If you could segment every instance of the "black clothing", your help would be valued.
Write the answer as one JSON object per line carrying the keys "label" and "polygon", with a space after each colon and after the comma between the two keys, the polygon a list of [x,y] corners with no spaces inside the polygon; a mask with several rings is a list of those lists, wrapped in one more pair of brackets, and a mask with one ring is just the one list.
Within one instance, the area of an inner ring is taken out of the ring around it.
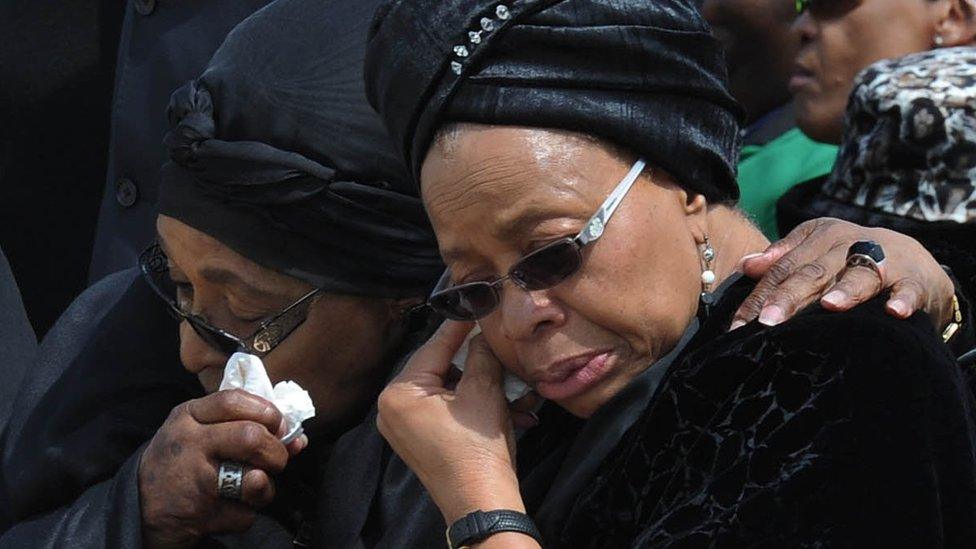
{"label": "black clothing", "polygon": [[44,339],[13,403],[12,417],[0,443],[2,451],[0,498],[14,522],[66,504],[89,487],[111,477],[134,451],[152,436],[174,405],[203,393],[197,380],[181,368],[178,352],[177,326],[135,268],[105,278],[81,295]]}
{"label": "black clothing", "polygon": [[85,288],[100,198],[105,176],[114,65],[125,2],[102,0],[0,0],[0,33],[4,44],[0,51],[0,206],[0,242],[16,276],[34,330],[42,336],[76,295]]}
{"label": "black clothing", "polygon": [[[154,236],[160,170],[166,156],[162,142],[166,127],[165,110],[173,90],[198,75],[230,30],[247,16],[267,4],[270,0],[196,0],[189,2],[169,0],[130,0],[127,4],[115,65],[115,87],[112,102],[107,174],[99,181],[103,187],[88,281],[94,282],[108,274],[134,266],[139,254]],[[104,155],[104,143],[97,154]]]}
{"label": "black clothing", "polygon": [[4,204],[0,240],[20,284],[27,311],[36,333],[43,336],[69,303],[90,283],[133,265],[154,234],[159,170],[163,162],[164,111],[170,95],[178,85],[197,75],[228,32],[237,23],[270,0],[133,0],[127,1],[77,0],[67,3],[44,0],[3,0],[0,4],[0,34],[6,41],[0,59],[0,203]]}
{"label": "black clothing", "polygon": [[[524,502],[543,532],[546,547],[717,546],[899,545],[963,547],[976,544],[976,415],[958,369],[923,313],[903,322],[887,316],[880,297],[847,313],[828,313],[815,306],[776,328],[753,324],[726,334],[732,314],[754,285],[746,279],[731,284],[698,329],[689,329],[690,340],[670,364],[656,363],[636,381],[644,390],[627,389],[604,407],[617,413],[583,422],[548,404],[539,425],[518,441],[519,475]],[[327,471],[321,507],[329,512],[320,527],[319,540],[342,540],[342,546],[430,547],[443,537],[444,522],[415,477],[388,450],[370,422],[340,439]],[[658,367],[659,386],[643,377]],[[648,403],[636,409],[626,404],[644,400]],[[587,422],[602,422],[600,429],[588,429]]]}
{"label": "black clothing", "polygon": [[428,292],[443,269],[432,230],[416,192],[376,113],[366,104],[362,81],[364,38],[376,2],[317,2],[282,0],[255,13],[229,34],[201,76],[174,93],[169,107],[170,129],[165,139],[172,161],[163,169],[159,211],[207,233],[253,261],[331,292],[386,297],[421,296]]}
{"label": "black clothing", "polygon": [[[0,347],[3,351],[4,355],[0,373],[5,381],[0,387],[0,434],[7,423],[20,381],[26,372],[36,352],[37,341],[25,311],[18,286],[4,253],[0,249]],[[4,514],[0,511],[0,525]]]}
{"label": "black clothing", "polygon": [[968,547],[976,544],[976,425],[972,398],[952,357],[931,328],[931,320],[923,313],[903,322],[886,315],[881,297],[848,313],[836,314],[814,308],[775,329],[754,324],[730,334],[720,333],[728,321],[706,323],[699,347],[689,352],[637,424],[603,464],[550,539],[564,546],[691,546],[706,542],[718,546],[916,546]]}
{"label": "black clothing", "polygon": [[640,0],[539,0],[504,3],[484,1],[401,0],[387,2],[379,11],[370,36],[366,66],[367,91],[416,176],[438,127],[456,121],[563,129],[600,137],[634,152],[671,173],[679,183],[717,203],[738,197],[735,176],[739,145],[738,132],[742,112],[726,90],[725,57],[693,2],[685,0],[644,1]]}

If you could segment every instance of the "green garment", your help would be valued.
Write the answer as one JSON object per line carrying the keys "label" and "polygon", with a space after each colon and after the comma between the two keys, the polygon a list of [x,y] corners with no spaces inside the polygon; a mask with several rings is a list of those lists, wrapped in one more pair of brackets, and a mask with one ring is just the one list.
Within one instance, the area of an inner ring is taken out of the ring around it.
{"label": "green garment", "polygon": [[795,127],[764,145],[748,145],[743,147],[738,168],[738,182],[740,190],[739,206],[755,221],[765,235],[773,241],[779,238],[776,217],[776,204],[780,197],[795,185],[829,174],[836,159],[838,147],[812,141]]}

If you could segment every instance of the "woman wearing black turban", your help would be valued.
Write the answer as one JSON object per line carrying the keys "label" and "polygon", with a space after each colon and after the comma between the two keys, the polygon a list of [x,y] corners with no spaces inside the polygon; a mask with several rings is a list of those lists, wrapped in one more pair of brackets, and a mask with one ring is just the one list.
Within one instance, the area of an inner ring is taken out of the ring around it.
{"label": "woman wearing black turban", "polygon": [[[815,306],[784,322],[751,323],[729,333],[735,310],[755,286],[738,272],[740,257],[764,250],[770,243],[734,208],[737,112],[725,89],[718,47],[688,0],[457,0],[399,0],[386,3],[374,23],[367,59],[367,89],[416,175],[449,272],[428,303],[450,319],[379,397],[378,428],[421,481],[447,523],[450,544],[485,547],[806,546],[973,546],[976,542],[976,416],[960,370],[932,325],[945,323],[922,312],[903,322],[887,312],[885,297],[836,314]],[[878,242],[862,242],[850,250],[848,274],[873,282],[872,291],[900,279],[906,262],[937,266],[917,243],[901,244],[889,233],[871,231]],[[541,424],[516,442],[501,387],[503,369],[518,375],[549,401],[540,412]],[[480,326],[458,384],[447,383],[452,357],[475,322]],[[945,275],[930,286],[942,301],[935,317],[952,306]]]}
{"label": "woman wearing black turban", "polygon": [[[181,322],[179,347],[182,366],[197,377],[206,396],[183,402],[157,399],[169,373],[138,371],[154,357],[130,356],[113,377],[113,361],[88,371],[107,387],[126,387],[115,393],[96,386],[99,403],[73,392],[90,388],[84,374],[68,372],[61,379],[82,380],[47,396],[14,440],[4,470],[18,523],[3,543],[60,546],[163,547],[195,546],[203,537],[245,530],[255,522],[257,508],[265,510],[246,538],[225,538],[228,545],[307,543],[316,501],[318,470],[336,437],[361,420],[403,353],[428,331],[410,308],[421,303],[444,269],[423,207],[382,124],[364,98],[362,68],[368,23],[377,2],[358,0],[278,0],[233,29],[200,77],[175,92],[168,110],[170,129],[165,139],[171,160],[163,169],[156,242],[146,250],[141,261],[146,280]],[[317,416],[304,424],[306,435],[284,444],[281,413],[266,401],[240,391],[217,391],[230,353],[244,351],[262,357],[272,383],[291,379],[309,391]],[[218,472],[232,461],[245,465],[239,491],[218,496]],[[138,437],[161,407],[175,407],[164,422],[157,418],[150,441]],[[125,328],[116,330],[116,346],[129,346]],[[38,500],[69,506],[56,511],[37,505]],[[83,400],[88,407],[59,404]],[[150,346],[132,352],[153,354]]]}

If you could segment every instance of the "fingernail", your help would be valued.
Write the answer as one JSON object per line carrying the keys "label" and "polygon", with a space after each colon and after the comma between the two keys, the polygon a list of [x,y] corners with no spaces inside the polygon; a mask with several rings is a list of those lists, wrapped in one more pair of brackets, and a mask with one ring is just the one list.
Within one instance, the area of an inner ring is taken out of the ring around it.
{"label": "fingernail", "polygon": [[908,316],[909,312],[909,308],[907,303],[900,299],[894,299],[888,303],[889,308],[898,315],[903,317]]}
{"label": "fingernail", "polygon": [[299,437],[300,443],[300,450],[304,450],[309,444],[309,440],[307,436],[307,435],[304,434]]}
{"label": "fingernail", "polygon": [[751,253],[753,254],[748,254],[742,257],[738,262],[736,266],[736,271],[741,271],[743,266],[746,261],[760,257],[764,255],[764,253]]}
{"label": "fingernail", "polygon": [[746,322],[740,319],[737,319],[732,322],[730,326],[729,331],[733,331],[747,324],[746,323]]}
{"label": "fingernail", "polygon": [[287,423],[285,419],[283,418],[282,417],[279,427],[278,431],[276,436],[280,437],[283,436],[288,433]]}
{"label": "fingernail", "polygon": [[785,320],[785,313],[779,306],[771,305],[770,306],[764,307],[761,312],[759,318],[760,323],[767,326],[775,326],[781,323]]}
{"label": "fingernail", "polygon": [[822,301],[833,306],[838,307],[842,306],[847,300],[847,295],[842,291],[838,290],[834,290],[823,296]]}

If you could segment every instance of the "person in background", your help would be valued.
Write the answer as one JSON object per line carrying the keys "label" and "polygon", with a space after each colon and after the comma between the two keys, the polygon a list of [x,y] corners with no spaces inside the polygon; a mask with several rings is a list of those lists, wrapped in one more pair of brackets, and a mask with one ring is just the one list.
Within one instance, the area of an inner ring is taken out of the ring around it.
{"label": "person in background", "polygon": [[[364,40],[375,2],[279,0],[253,15],[231,32],[202,75],[172,94],[166,142],[171,161],[162,169],[157,241],[141,255],[143,278],[122,297],[76,359],[63,370],[58,362],[43,363],[28,379],[41,393],[19,398],[3,443],[3,491],[16,524],[0,538],[0,545],[107,546],[189,547],[205,541],[238,547],[261,543],[306,543],[315,517],[317,468],[328,457],[333,441],[365,415],[400,357],[428,334],[425,316],[412,313],[444,270],[424,210],[378,117],[365,100],[362,85]],[[308,437],[286,445],[279,441],[281,416],[268,402],[238,391],[217,391],[229,354],[240,349],[262,357],[272,382],[294,380],[309,391],[318,413],[305,427]],[[228,460],[247,464],[238,493],[218,498],[218,473]],[[167,309],[180,320],[178,341],[150,330]],[[161,363],[156,355],[160,341],[173,346],[161,353],[169,362]],[[177,348],[184,373],[172,355]]]}
{"label": "person in background", "polygon": [[[822,1],[797,1],[801,14],[793,27],[801,42],[790,87],[795,96],[798,124],[807,134],[821,142],[838,143],[845,139],[836,169],[829,178],[816,179],[794,188],[779,200],[780,231],[786,232],[813,217],[829,216],[867,225],[891,228],[918,238],[938,261],[952,270],[965,294],[972,297],[976,282],[972,227],[968,220],[968,190],[973,184],[971,145],[967,132],[972,117],[969,50],[976,42],[976,0],[904,0]],[[905,60],[868,67],[874,62],[908,56]]]}
{"label": "person in background", "polygon": [[976,288],[976,118],[976,49],[966,47],[938,49],[874,63],[859,74],[846,112],[844,136],[837,164],[827,180],[799,186],[779,200],[779,213],[784,227],[791,227],[816,217],[830,216],[865,225],[891,228],[917,239],[952,272],[970,297]]}
{"label": "person in background", "polygon": [[87,286],[110,273],[131,267],[153,232],[159,169],[165,159],[158,145],[166,129],[160,115],[165,110],[171,91],[198,74],[231,28],[270,0],[129,0],[125,2],[79,0],[66,4],[52,0],[0,0],[0,34],[5,40],[0,55],[0,195],[4,215],[0,219],[0,241],[18,281],[29,318],[39,339],[43,337],[68,305]]}
{"label": "person in background", "polygon": [[944,47],[969,46],[976,44],[976,0],[799,0],[795,4],[800,14],[792,27],[800,42],[789,87],[795,99],[798,126],[811,138],[824,143],[839,144],[843,134],[845,110],[858,73],[874,62]]}
{"label": "person in background", "polygon": [[768,238],[775,241],[779,236],[776,217],[776,203],[780,196],[795,185],[826,175],[832,167],[837,151],[835,146],[814,142],[796,127],[795,110],[788,87],[799,42],[791,30],[796,14],[793,4],[785,0],[704,0],[702,12],[724,49],[728,72],[730,92],[745,110],[746,120],[742,133],[743,143],[738,167],[739,207],[753,219]]}

